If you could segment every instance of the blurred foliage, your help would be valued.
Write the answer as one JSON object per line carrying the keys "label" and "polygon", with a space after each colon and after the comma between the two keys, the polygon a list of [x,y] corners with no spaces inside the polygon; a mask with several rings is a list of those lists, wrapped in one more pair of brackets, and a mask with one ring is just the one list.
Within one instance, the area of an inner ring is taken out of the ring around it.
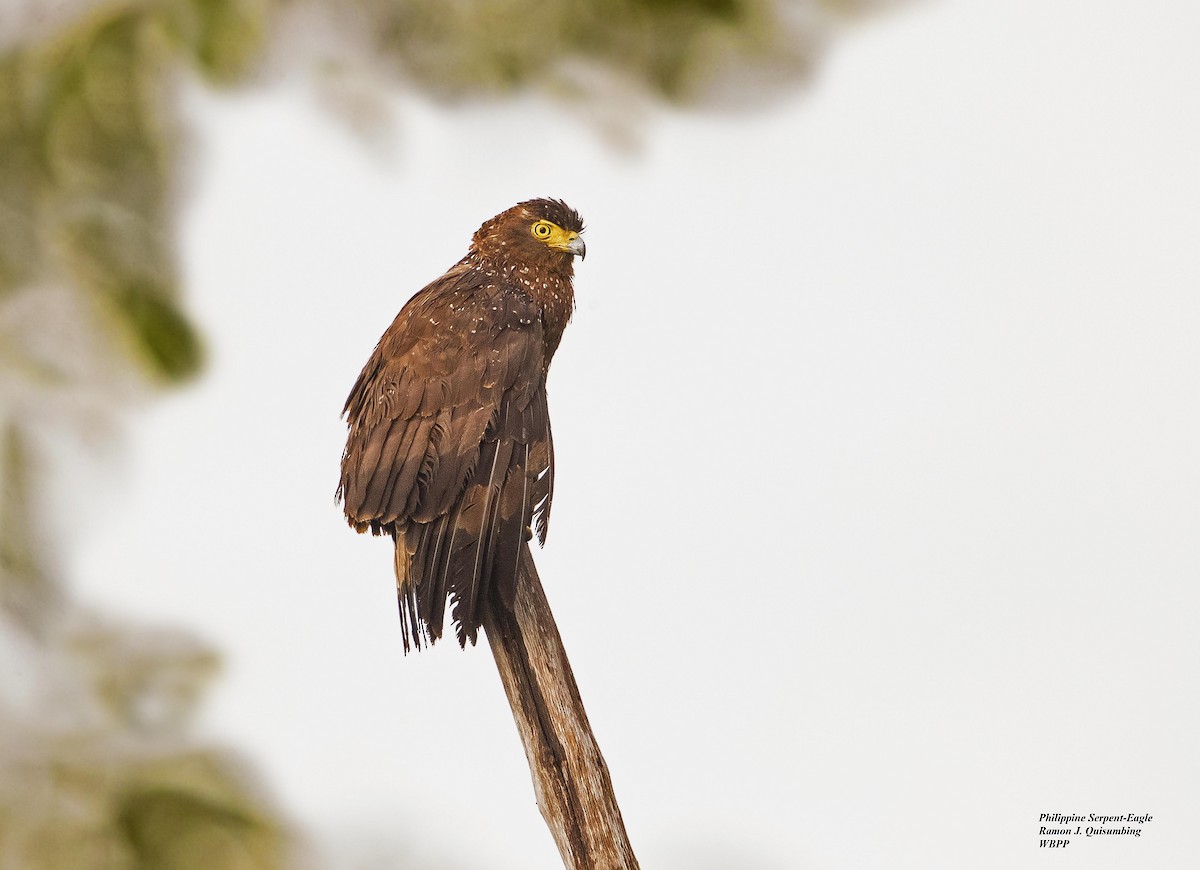
{"label": "blurred foliage", "polygon": [[18,427],[10,423],[5,432],[0,432],[0,479],[5,483],[0,495],[0,608],[13,614],[24,624],[36,630],[43,629],[42,615],[50,611],[52,606],[44,597],[55,594],[55,588],[46,575],[46,568],[39,561],[36,554],[35,536],[31,527],[30,480],[33,469]]}
{"label": "blurred foliage", "polygon": [[[583,103],[618,94],[624,113],[630,93],[685,104],[741,105],[760,102],[807,74],[835,22],[886,0],[106,0],[31,0],[0,8],[0,652],[7,664],[0,681],[0,868],[86,868],[101,870],[245,870],[287,866],[289,836],[231,759],[196,745],[187,728],[217,657],[181,633],[102,623],[85,617],[58,585],[49,536],[80,510],[76,503],[51,504],[45,481],[61,462],[63,440],[93,441],[109,432],[118,413],[156,389],[182,384],[201,370],[204,344],[182,306],[174,224],[183,157],[179,89],[189,75],[219,87],[245,83],[304,62],[319,70],[365,68],[381,86],[405,84],[441,99],[505,95],[524,88]],[[68,485],[58,502],[76,497]]]}
{"label": "blurred foliage", "polygon": [[583,63],[601,75],[617,75],[674,101],[703,97],[703,87],[731,67],[775,67],[788,72],[804,72],[815,44],[809,35],[786,25],[775,0],[510,0],[483,2],[397,2],[393,0],[367,0],[361,5],[378,40],[377,48],[422,88],[441,95],[510,90],[527,84],[552,89],[569,88],[579,80],[573,73]]}
{"label": "blurred foliage", "polygon": [[181,633],[110,624],[76,613],[58,627],[57,644],[39,649],[11,647],[5,651],[7,666],[30,669],[33,679],[50,681],[58,691],[13,698],[11,688],[0,698],[0,722],[5,738],[0,745],[0,866],[17,870],[202,870],[268,870],[285,866],[287,837],[234,759],[196,746],[187,727],[204,686],[214,673],[217,658],[211,651]]}
{"label": "blurred foliage", "polygon": [[178,306],[179,289],[173,252],[173,204],[169,195],[174,174],[173,93],[180,59],[191,58],[197,67],[216,80],[231,80],[247,68],[255,44],[253,18],[220,11],[230,4],[180,2],[107,6],[93,10],[53,39],[16,47],[0,60],[0,297],[29,282],[52,281],[81,289],[114,349],[135,363],[149,379],[176,383],[198,372],[202,356],[199,337]]}

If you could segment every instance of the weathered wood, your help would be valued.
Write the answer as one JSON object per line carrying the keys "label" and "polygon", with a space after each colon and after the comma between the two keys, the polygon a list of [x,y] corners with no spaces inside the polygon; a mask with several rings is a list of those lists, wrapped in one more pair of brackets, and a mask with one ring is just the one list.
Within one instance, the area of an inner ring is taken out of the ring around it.
{"label": "weathered wood", "polygon": [[492,602],[483,624],[525,749],[539,808],[554,837],[567,870],[637,870],[638,863],[631,849],[606,765],[591,730],[566,653],[527,545],[522,554],[513,613]]}

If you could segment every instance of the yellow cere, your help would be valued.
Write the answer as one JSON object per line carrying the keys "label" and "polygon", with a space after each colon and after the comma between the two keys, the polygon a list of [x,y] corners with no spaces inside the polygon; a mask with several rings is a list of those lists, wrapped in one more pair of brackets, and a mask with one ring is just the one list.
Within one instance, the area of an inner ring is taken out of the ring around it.
{"label": "yellow cere", "polygon": [[572,252],[571,243],[579,238],[578,233],[565,230],[552,222],[545,220],[539,220],[531,225],[531,232],[533,236],[555,250]]}

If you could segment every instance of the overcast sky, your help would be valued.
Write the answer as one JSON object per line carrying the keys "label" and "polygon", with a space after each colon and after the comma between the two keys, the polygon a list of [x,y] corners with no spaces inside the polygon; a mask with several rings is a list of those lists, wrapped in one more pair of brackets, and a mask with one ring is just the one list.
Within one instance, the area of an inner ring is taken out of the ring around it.
{"label": "overcast sky", "polygon": [[[840,39],[812,88],[761,113],[713,116],[652,112],[640,153],[617,152],[586,125],[537,99],[453,111],[395,95],[396,145],[379,149],[334,123],[303,81],[230,97],[191,92],[195,163],[181,229],[191,306],[211,340],[212,365],[201,385],[160,402],[133,423],[121,491],[100,499],[72,566],[83,599],[152,622],[185,625],[221,648],[228,665],[205,710],[204,731],[249,757],[284,810],[333,867],[557,868],[558,856],[537,810],[523,753],[487,648],[402,654],[388,541],[353,535],[332,501],[345,428],[337,413],[360,367],[401,304],[458,258],[481,221],[529,196],[561,196],[586,216],[589,258],[577,270],[578,309],[549,379],[558,463],[554,524],[538,563],[642,866],[683,870],[907,868],[1177,868],[1194,860],[1200,804],[1200,585],[1200,219],[1200,6],[1184,0],[1140,4],[943,0],[865,23]],[[1038,848],[1039,813],[1154,814],[1142,838],[1079,839],[1061,854]]]}

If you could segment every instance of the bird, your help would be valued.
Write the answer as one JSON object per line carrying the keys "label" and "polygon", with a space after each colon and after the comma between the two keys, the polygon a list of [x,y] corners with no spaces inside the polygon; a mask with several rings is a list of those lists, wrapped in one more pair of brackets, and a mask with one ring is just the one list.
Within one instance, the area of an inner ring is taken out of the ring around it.
{"label": "bird", "polygon": [[392,536],[404,652],[432,645],[442,637],[448,600],[459,646],[474,645],[487,608],[496,604],[513,609],[521,552],[534,535],[545,544],[554,489],[554,452],[545,385],[550,365],[574,309],[574,260],[586,258],[581,214],[559,199],[537,198],[518,203],[483,223],[473,236],[466,256],[414,295],[384,332],[351,389],[342,411],[349,426],[337,493],[349,525],[358,532]]}

